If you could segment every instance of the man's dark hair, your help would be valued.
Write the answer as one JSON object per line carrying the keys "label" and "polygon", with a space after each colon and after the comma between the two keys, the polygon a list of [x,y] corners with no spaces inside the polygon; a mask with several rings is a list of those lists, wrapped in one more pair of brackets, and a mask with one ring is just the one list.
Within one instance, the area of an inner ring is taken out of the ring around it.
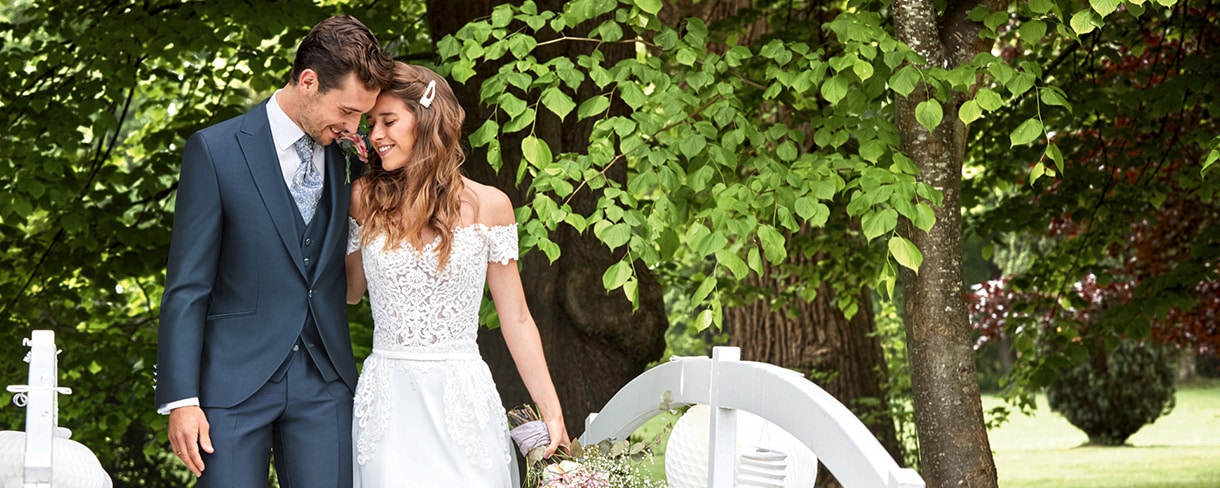
{"label": "man's dark hair", "polygon": [[317,73],[320,93],[338,87],[348,73],[354,73],[358,81],[369,89],[381,89],[389,85],[393,72],[393,60],[382,51],[373,33],[356,18],[346,15],[329,17],[315,25],[298,46],[289,81],[292,85],[297,84],[301,73],[306,69],[312,69]]}

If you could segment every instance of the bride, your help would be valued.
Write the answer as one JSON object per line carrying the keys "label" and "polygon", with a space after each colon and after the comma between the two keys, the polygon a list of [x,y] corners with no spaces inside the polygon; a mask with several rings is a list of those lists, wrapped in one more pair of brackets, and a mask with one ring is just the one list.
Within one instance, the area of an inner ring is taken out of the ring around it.
{"label": "bride", "polygon": [[429,69],[397,62],[391,87],[382,91],[369,115],[370,139],[375,153],[366,175],[352,183],[350,237],[348,261],[348,303],[359,303],[367,288],[375,324],[372,354],[365,360],[355,395],[354,438],[356,487],[432,486],[514,487],[518,475],[504,411],[488,368],[479,355],[476,340],[479,310],[485,283],[490,290],[506,344],[551,436],[546,455],[569,443],[561,407],[546,364],[537,327],[527,307],[517,265],[517,229],[511,203],[503,191],[468,180],[458,172],[464,157],[459,138],[465,113],[445,80]]}

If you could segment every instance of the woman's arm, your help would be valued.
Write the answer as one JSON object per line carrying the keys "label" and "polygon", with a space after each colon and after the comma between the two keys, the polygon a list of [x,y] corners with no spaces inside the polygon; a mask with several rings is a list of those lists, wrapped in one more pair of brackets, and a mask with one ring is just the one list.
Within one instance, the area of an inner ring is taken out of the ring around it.
{"label": "woman's arm", "polygon": [[[551,442],[544,453],[549,457],[559,447],[567,447],[570,443],[563,417],[562,409],[547,366],[538,329],[528,309],[516,259],[503,263],[489,261],[487,275],[488,285],[499,317],[502,334],[522,378],[547,427]],[[511,204],[502,192],[496,191],[487,198],[483,198],[484,211],[488,218],[487,225],[511,225],[514,221]]]}
{"label": "woman's arm", "polygon": [[[358,249],[348,254],[345,259],[347,282],[347,289],[346,300],[348,304],[356,304],[361,301],[367,288],[367,283],[362,264],[362,251]],[[357,179],[352,186],[349,216],[358,223],[363,221],[364,213],[362,197],[365,184],[364,179]]]}

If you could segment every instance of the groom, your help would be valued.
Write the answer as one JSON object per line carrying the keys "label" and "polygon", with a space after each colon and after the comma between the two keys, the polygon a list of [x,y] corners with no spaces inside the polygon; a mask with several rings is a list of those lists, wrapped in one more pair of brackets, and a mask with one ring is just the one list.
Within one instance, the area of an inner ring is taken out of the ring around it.
{"label": "groom", "polygon": [[351,16],[337,16],[318,23],[299,44],[288,84],[245,114],[197,132],[188,139],[184,150],[159,327],[157,409],[169,415],[168,436],[174,452],[198,478],[200,488],[266,487],[271,452],[282,488],[352,486],[351,446],[352,394],[357,379],[346,314],[344,258],[350,190],[342,152],[334,141],[344,133],[356,131],[360,115],[372,108],[381,89],[389,83],[393,66],[368,28]]}

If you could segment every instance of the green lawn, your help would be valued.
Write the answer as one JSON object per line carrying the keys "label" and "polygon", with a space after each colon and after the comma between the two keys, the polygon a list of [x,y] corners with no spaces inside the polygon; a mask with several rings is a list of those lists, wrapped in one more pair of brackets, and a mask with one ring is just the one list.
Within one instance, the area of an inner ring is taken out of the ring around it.
{"label": "green lawn", "polygon": [[[1038,409],[1033,416],[1014,414],[1008,423],[991,431],[989,436],[995,459],[1001,488],[1050,487],[1073,488],[1125,488],[1140,487],[1211,488],[1220,487],[1220,384],[1207,387],[1179,389],[1176,396],[1177,404],[1172,413],[1143,428],[1129,439],[1127,447],[1108,448],[1083,446],[1088,437],[1058,414],[1050,411],[1043,396],[1038,397]],[[984,397],[984,408],[1000,405],[998,398]]]}

